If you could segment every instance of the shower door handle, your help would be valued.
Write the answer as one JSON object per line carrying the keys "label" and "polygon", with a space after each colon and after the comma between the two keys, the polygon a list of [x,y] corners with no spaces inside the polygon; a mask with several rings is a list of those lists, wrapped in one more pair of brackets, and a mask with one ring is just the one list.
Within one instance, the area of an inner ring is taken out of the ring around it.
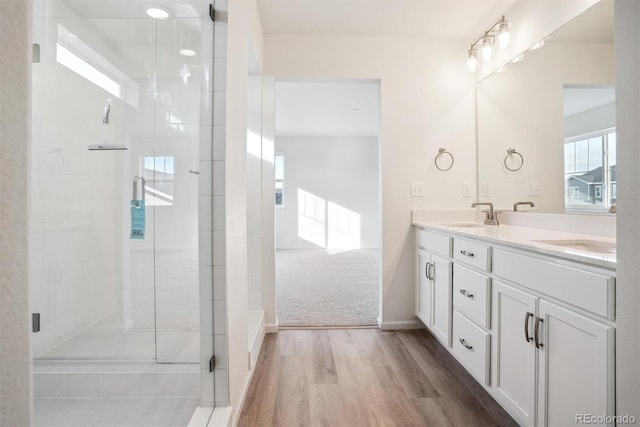
{"label": "shower door handle", "polygon": [[190,173],[195,175],[199,175],[200,172],[197,170],[190,169],[189,172]]}
{"label": "shower door handle", "polygon": [[139,205],[138,200],[138,182],[141,181],[142,183],[142,199],[141,199],[144,203],[145,199],[145,186],[146,180],[142,177],[137,175],[133,177],[132,190],[132,198],[133,202],[137,208]]}

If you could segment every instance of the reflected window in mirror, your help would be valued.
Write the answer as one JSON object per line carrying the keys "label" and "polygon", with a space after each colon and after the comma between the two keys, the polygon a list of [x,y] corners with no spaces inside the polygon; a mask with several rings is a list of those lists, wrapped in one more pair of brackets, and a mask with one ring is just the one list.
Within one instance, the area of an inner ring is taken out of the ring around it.
{"label": "reflected window in mirror", "polygon": [[576,137],[566,138],[564,143],[565,175],[565,206],[567,211],[594,212],[601,213],[607,211],[612,204],[616,202],[616,130],[611,128]]}

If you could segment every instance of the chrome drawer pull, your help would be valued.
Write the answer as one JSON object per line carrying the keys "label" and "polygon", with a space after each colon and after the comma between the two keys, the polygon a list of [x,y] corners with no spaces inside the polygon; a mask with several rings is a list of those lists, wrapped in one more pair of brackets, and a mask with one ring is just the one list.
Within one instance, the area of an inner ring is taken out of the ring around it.
{"label": "chrome drawer pull", "polygon": [[543,320],[542,318],[537,318],[535,325],[534,332],[534,341],[535,345],[538,349],[543,347],[543,343],[540,340],[540,334],[539,327]]}
{"label": "chrome drawer pull", "polygon": [[475,255],[473,252],[470,252],[465,250],[461,250],[460,253],[465,256],[472,257],[476,256]]}
{"label": "chrome drawer pull", "polygon": [[526,342],[530,342],[534,339],[529,336],[529,321],[530,317],[532,317],[535,315],[533,313],[527,312],[525,316],[524,326],[525,336]]}
{"label": "chrome drawer pull", "polygon": [[459,292],[463,295],[469,298],[474,298],[474,294],[468,292],[464,289],[460,289]]}
{"label": "chrome drawer pull", "polygon": [[461,338],[460,337],[459,341],[463,346],[469,350],[472,350],[473,348],[474,347],[466,343],[465,339]]}

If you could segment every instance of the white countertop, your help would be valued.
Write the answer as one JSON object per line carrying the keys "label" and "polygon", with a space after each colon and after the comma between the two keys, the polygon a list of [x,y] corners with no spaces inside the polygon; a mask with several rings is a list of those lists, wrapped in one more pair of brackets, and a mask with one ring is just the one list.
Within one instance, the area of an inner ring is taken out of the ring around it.
{"label": "white countertop", "polygon": [[[601,253],[538,242],[538,240],[587,240],[616,245],[616,239],[586,234],[570,233],[544,229],[505,225],[491,226],[480,223],[472,223],[479,225],[475,227],[455,227],[456,222],[414,221],[413,225],[418,227],[435,231],[445,231],[449,234],[486,241],[486,242],[499,244],[575,261],[612,269],[616,269],[616,252]],[[473,222],[464,222],[461,224],[470,224]]]}

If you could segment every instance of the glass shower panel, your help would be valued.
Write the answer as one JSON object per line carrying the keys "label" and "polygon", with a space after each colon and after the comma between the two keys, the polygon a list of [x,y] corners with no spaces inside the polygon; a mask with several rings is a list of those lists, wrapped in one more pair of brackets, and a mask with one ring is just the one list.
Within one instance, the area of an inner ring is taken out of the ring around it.
{"label": "glass shower panel", "polygon": [[[121,359],[150,360],[155,358],[154,320],[138,316],[134,294],[138,282],[153,279],[153,255],[149,252],[134,259],[130,257],[128,205],[131,191],[130,177],[126,173],[132,160],[132,146],[153,138],[153,93],[155,54],[148,46],[155,41],[155,22],[148,20],[112,19],[81,19],[61,3],[50,3],[47,11],[34,19],[34,42],[40,47],[40,59],[33,67],[33,109],[32,183],[32,231],[31,278],[33,311],[41,313],[41,331],[32,337],[35,359],[81,360],[86,359],[102,360]],[[132,56],[126,49],[137,40],[144,40],[151,53]],[[89,145],[125,145],[129,150],[89,150]],[[145,307],[153,313],[153,286],[143,296],[152,302]],[[143,244],[153,247],[152,233]]]}
{"label": "glass shower panel", "polygon": [[157,362],[162,363],[200,363],[200,314],[198,244],[198,211],[199,193],[198,188],[201,66],[200,51],[202,21],[198,18],[176,18],[158,22],[157,35],[156,89],[157,93],[155,116],[154,171],[145,170],[151,180],[147,192],[147,198],[155,197],[154,215],[155,227],[155,291]]}

